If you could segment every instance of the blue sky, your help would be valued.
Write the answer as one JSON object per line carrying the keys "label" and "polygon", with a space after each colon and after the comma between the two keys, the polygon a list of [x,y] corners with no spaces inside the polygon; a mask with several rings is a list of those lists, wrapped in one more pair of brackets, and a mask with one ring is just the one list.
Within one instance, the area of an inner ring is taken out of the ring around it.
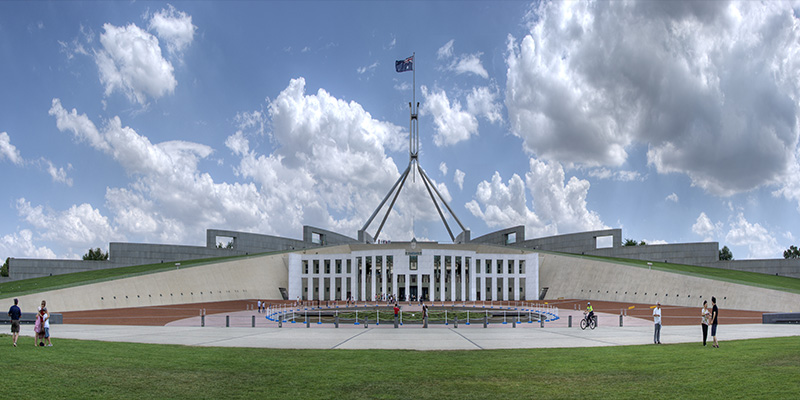
{"label": "blue sky", "polygon": [[[715,2],[240,2],[0,2],[0,258],[80,258],[91,246],[104,248],[114,241],[203,245],[207,228],[230,229],[300,238],[303,224],[331,229],[353,237],[408,164],[408,104],[412,96],[412,72],[395,73],[394,62],[416,53],[416,98],[420,103],[421,164],[474,237],[505,227],[525,225],[528,238],[607,228],[623,228],[623,237],[653,243],[716,241],[731,248],[736,259],[777,258],[800,237],[800,191],[798,154],[800,79],[800,28],[795,3]],[[419,179],[405,187],[380,239],[450,241]]]}

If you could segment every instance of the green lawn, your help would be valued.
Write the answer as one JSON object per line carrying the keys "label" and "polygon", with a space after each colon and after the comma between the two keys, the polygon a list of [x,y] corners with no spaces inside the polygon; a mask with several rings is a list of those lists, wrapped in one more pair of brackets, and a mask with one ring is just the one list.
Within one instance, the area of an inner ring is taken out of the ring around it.
{"label": "green lawn", "polygon": [[[0,283],[0,299],[20,296],[39,292],[83,285],[155,273],[175,269],[175,262],[160,263],[80,272]],[[182,261],[180,268],[186,268],[220,262],[238,258],[254,257],[260,255],[249,255],[247,256],[234,256]]]}
{"label": "green lawn", "polygon": [[29,338],[22,338],[23,347],[12,348],[9,335],[1,335],[0,352],[4,367],[0,390],[4,398],[166,398],[393,399],[618,398],[695,398],[716,399],[739,398],[796,398],[800,390],[800,348],[797,337],[721,342],[722,349],[703,348],[697,344],[564,349],[457,351],[323,350],[294,350],[194,347],[100,342],[55,339],[53,348],[34,348]]}

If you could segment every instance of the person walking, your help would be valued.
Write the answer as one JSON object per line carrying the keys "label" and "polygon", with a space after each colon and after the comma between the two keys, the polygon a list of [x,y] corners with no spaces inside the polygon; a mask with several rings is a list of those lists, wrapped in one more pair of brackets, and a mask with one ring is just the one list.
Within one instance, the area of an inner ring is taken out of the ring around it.
{"label": "person walking", "polygon": [[707,301],[703,301],[703,307],[701,313],[702,318],[701,323],[703,335],[703,346],[706,346],[707,342],[708,330],[708,326],[710,321],[711,313],[707,306]]}
{"label": "person walking", "polygon": [[17,348],[17,342],[19,335],[20,328],[20,324],[21,310],[18,305],[18,299],[16,298],[13,300],[14,304],[10,308],[8,314],[11,320],[11,330],[13,341],[13,346]]}
{"label": "person walking", "polygon": [[654,344],[661,344],[660,340],[661,324],[661,319],[662,315],[660,306],[660,302],[658,302],[654,309],[653,314],[655,328],[654,333]]}
{"label": "person walking", "polygon": [[716,298],[712,296],[712,301],[711,324],[711,334],[713,341],[712,347],[719,348],[719,346],[716,335],[718,321],[719,311],[718,307],[716,303]]}

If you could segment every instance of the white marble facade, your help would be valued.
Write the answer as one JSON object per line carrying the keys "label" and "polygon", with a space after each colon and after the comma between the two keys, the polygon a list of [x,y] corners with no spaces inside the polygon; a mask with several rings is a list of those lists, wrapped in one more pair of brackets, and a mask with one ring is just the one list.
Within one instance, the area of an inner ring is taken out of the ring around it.
{"label": "white marble facade", "polygon": [[317,300],[343,300],[372,301],[378,298],[391,296],[402,301],[408,300],[410,295],[415,300],[421,296],[428,301],[473,301],[482,300],[505,301],[532,300],[538,297],[538,253],[507,254],[503,253],[486,253],[448,248],[447,244],[432,248],[400,248],[375,245],[373,250],[357,251],[341,254],[304,254],[300,252],[290,254],[288,269],[289,286],[288,291],[290,299]]}

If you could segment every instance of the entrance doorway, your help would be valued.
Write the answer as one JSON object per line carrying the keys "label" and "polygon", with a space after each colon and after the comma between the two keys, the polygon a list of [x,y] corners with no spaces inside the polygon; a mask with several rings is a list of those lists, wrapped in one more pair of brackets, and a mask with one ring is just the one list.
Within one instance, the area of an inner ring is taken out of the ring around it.
{"label": "entrance doorway", "polygon": [[415,284],[415,286],[411,286],[409,287],[409,291],[410,299],[417,300],[418,300],[418,288]]}

